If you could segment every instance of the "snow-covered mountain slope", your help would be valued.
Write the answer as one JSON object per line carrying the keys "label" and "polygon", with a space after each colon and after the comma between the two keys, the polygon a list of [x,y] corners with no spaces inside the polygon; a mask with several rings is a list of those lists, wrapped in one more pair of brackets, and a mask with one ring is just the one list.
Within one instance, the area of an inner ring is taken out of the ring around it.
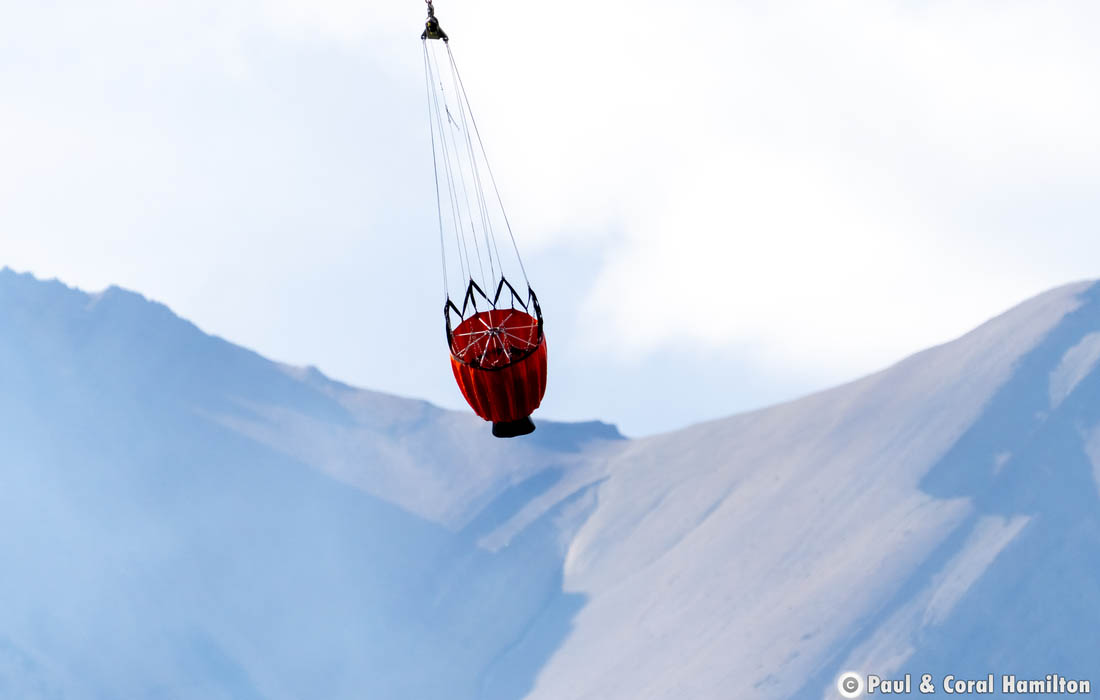
{"label": "snow-covered mountain slope", "polygon": [[1100,286],[1080,283],[1039,296],[952,343],[929,350],[865,379],[790,403],[641,440],[625,441],[606,424],[549,424],[528,439],[497,442],[478,419],[415,401],[349,388],[312,371],[285,367],[203,333],[158,305],[116,288],[94,295],[0,271],[0,554],[0,697],[353,698],[477,700],[830,698],[838,672],[1089,675],[1100,655]]}

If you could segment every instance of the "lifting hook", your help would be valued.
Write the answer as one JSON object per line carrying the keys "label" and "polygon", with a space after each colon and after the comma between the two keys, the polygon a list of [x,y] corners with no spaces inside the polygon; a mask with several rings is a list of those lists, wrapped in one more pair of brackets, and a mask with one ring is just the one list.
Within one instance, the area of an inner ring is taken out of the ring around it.
{"label": "lifting hook", "polygon": [[434,8],[432,0],[426,0],[428,15],[424,32],[422,32],[421,40],[432,39],[440,39],[445,42],[449,42],[449,37],[441,28],[438,20],[435,16]]}

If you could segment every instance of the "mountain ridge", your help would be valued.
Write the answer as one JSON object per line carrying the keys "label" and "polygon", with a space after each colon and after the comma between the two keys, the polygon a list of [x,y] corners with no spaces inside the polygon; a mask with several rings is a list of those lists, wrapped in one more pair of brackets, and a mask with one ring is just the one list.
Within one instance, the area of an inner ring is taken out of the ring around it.
{"label": "mountain ridge", "polygon": [[541,423],[534,440],[497,441],[477,417],[342,384],[313,369],[286,366],[212,336],[137,293],[111,287],[96,296],[5,270],[0,273],[0,479],[0,548],[15,565],[0,587],[0,687],[17,688],[27,697],[149,696],[158,688],[177,697],[364,697],[490,700],[837,697],[832,681],[842,669],[876,673],[1079,673],[1100,648],[1100,559],[1100,305],[1100,285],[1087,281],[1059,287],[1017,306],[956,340],[923,351],[870,375],[799,399],[653,436],[626,440],[610,425]]}

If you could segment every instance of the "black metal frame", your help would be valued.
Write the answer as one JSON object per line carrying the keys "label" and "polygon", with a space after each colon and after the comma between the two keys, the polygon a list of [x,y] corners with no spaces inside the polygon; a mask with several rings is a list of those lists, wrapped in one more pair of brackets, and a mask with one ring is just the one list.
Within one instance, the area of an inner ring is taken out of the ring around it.
{"label": "black metal frame", "polygon": [[470,280],[464,295],[461,309],[448,297],[444,306],[447,345],[453,356],[453,338],[452,311],[462,322],[471,309],[475,314],[482,310],[478,308],[478,298],[484,300],[485,311],[501,309],[501,296],[508,289],[509,308],[520,308],[529,315],[533,314],[537,322],[537,341],[534,346],[503,367],[485,368],[477,364],[454,358],[462,364],[487,371],[495,371],[504,369],[524,359],[535,352],[544,340],[544,322],[540,304],[536,295],[528,284],[526,301],[505,277],[501,276],[494,295],[491,299],[474,280]]}

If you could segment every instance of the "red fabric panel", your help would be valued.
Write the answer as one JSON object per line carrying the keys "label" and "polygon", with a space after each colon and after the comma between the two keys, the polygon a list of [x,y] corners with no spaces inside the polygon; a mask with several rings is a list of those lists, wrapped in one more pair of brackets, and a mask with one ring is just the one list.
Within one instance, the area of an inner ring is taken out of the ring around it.
{"label": "red fabric panel", "polygon": [[[522,312],[507,309],[482,312],[464,321],[453,332],[451,363],[456,380],[463,395],[475,413],[487,421],[498,422],[514,421],[529,416],[540,404],[545,392],[547,376],[547,351],[545,338],[539,338],[536,319]],[[536,349],[518,362],[510,359],[529,351],[533,345]]]}

